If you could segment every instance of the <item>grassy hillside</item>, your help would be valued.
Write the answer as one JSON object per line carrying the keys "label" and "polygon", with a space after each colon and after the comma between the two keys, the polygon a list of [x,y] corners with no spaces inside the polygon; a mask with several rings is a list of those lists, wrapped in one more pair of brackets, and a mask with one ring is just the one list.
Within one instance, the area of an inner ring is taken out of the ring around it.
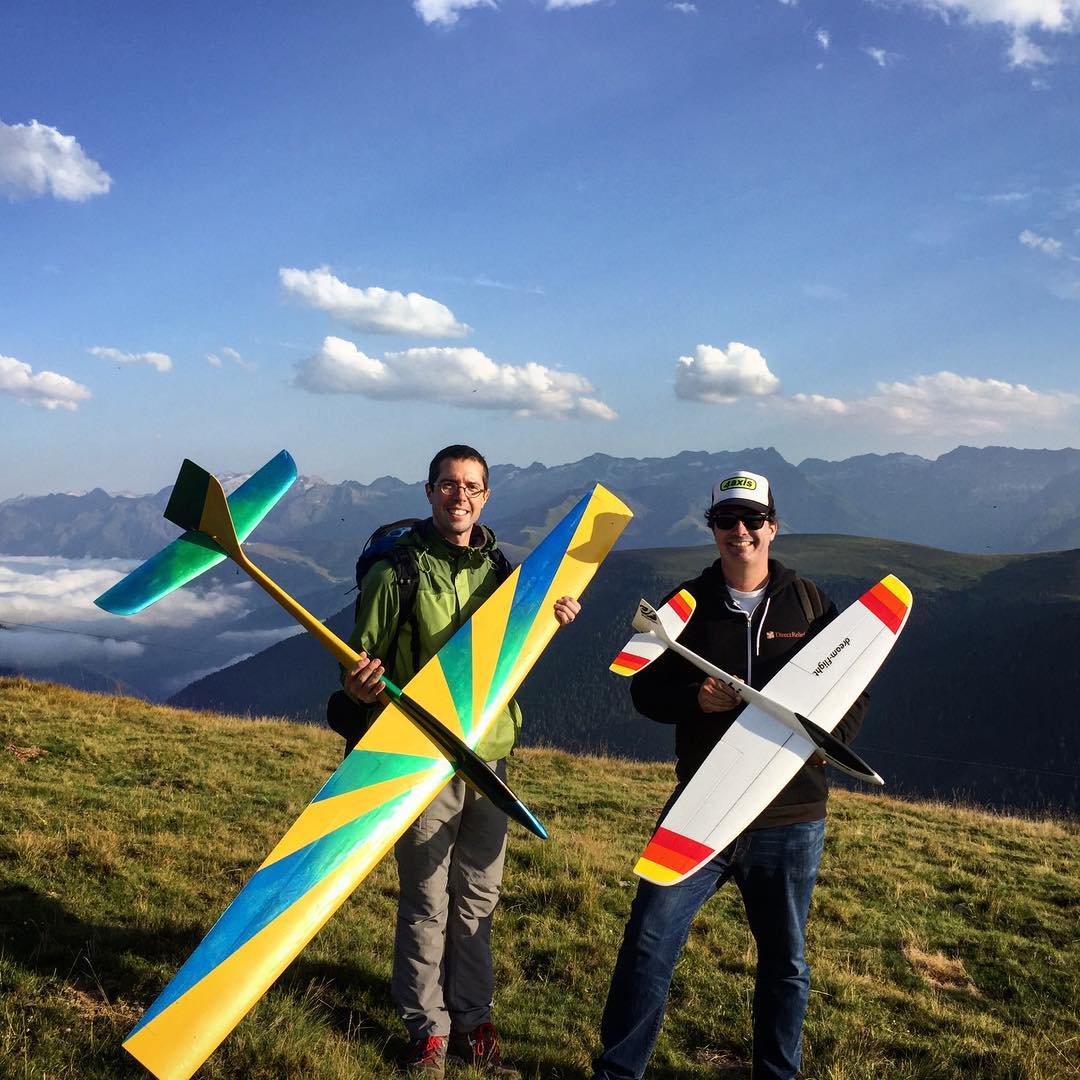
{"label": "grassy hillside", "polygon": [[[142,1071],[120,1050],[120,1041],[339,759],[339,742],[328,733],[278,721],[257,722],[170,709],[16,679],[0,679],[0,1076],[16,1079],[138,1077]],[[812,912],[809,945],[815,978],[806,1034],[807,1078],[1056,1078],[1080,1073],[1080,950],[1075,927],[1080,901],[1080,827],[839,792],[833,800],[826,854]],[[504,896],[496,926],[498,974],[497,1018],[507,1046],[529,1077],[584,1079],[594,1050],[600,1010],[634,884],[630,869],[670,788],[670,767],[531,750],[515,755],[511,779],[553,834],[545,845],[513,829]],[[199,1073],[206,1078],[385,1078],[404,1040],[387,997],[395,887],[392,863],[383,862]],[[652,1075],[658,1078],[734,1077],[748,1060],[753,953],[736,890],[729,886],[704,909],[679,967]]]}

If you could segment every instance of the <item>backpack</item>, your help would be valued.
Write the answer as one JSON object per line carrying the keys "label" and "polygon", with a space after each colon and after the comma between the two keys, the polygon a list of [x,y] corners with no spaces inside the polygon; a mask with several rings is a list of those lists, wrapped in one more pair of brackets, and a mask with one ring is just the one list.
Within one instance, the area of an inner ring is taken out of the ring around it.
{"label": "backpack", "polygon": [[794,587],[808,625],[810,625],[824,614],[824,608],[818,588],[814,582],[800,577],[796,577]]}
{"label": "backpack", "polygon": [[[397,654],[399,635],[403,625],[410,625],[412,671],[418,671],[420,666],[420,638],[416,604],[420,576],[416,548],[410,545],[402,545],[400,541],[422,524],[423,518],[406,518],[378,527],[367,540],[356,563],[355,574],[357,596],[354,606],[354,621],[359,617],[363,579],[375,563],[381,560],[387,561],[393,569],[399,602],[398,619],[386,651],[387,668]],[[364,706],[354,701],[342,690],[337,690],[327,700],[327,724],[346,740],[346,756],[369,728],[381,706]],[[499,585],[507,579],[513,568],[503,552],[497,546],[489,553]]]}

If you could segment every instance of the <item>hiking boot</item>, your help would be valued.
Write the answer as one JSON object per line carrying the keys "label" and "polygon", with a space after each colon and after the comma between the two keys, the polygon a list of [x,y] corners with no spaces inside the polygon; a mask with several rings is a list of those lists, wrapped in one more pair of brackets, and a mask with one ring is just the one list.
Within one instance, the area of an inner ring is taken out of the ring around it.
{"label": "hiking boot", "polygon": [[446,1036],[425,1036],[411,1040],[401,1060],[401,1069],[406,1076],[428,1078],[428,1080],[442,1080],[445,1074],[445,1066],[448,1040]]}
{"label": "hiking boot", "polygon": [[455,1062],[469,1066],[490,1076],[503,1078],[503,1080],[518,1080],[521,1075],[518,1069],[502,1061],[497,1032],[493,1024],[489,1022],[480,1025],[471,1032],[452,1031],[449,1040],[448,1057]]}

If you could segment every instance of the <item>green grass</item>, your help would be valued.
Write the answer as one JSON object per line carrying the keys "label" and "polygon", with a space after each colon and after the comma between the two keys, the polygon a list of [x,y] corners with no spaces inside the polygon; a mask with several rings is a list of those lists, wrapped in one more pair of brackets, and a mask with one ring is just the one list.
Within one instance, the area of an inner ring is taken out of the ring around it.
{"label": "green grass", "polygon": [[[0,1076],[15,1080],[144,1076],[119,1042],[339,760],[339,741],[329,733],[277,721],[255,722],[168,709],[16,679],[0,679]],[[838,792],[833,797],[825,856],[808,932],[814,986],[806,1029],[805,1076],[817,1078],[1056,1078],[1080,1074],[1080,946],[1078,940],[1080,827],[1073,823],[998,817],[965,809]],[[543,844],[513,827],[503,900],[496,918],[497,1021],[506,1048],[529,1077],[587,1078],[606,987],[636,880],[629,871],[671,786],[670,768],[536,750],[515,755],[511,779],[553,835]],[[387,992],[395,900],[393,861],[384,861],[199,1072],[203,1078],[385,1078],[404,1041]],[[753,951],[736,890],[729,885],[702,910],[678,969],[651,1075],[659,1079],[731,1075],[748,1060]]]}

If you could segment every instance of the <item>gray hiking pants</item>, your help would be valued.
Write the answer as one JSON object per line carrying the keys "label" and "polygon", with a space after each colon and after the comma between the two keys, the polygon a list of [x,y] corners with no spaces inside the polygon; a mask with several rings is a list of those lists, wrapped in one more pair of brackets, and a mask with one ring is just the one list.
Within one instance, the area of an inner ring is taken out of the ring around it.
{"label": "gray hiking pants", "polygon": [[[490,1020],[494,986],[490,937],[492,916],[498,900],[504,862],[508,817],[455,776],[395,845],[400,887],[391,988],[392,997],[411,1038],[448,1034],[451,1029],[469,1031]],[[505,780],[505,759],[492,765]]]}

